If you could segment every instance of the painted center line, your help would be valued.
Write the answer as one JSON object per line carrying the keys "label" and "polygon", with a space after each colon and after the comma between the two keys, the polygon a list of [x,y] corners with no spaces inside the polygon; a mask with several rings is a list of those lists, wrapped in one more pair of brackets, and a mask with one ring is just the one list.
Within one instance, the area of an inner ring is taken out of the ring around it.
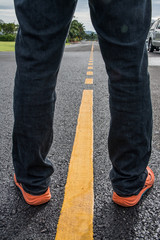
{"label": "painted center line", "polygon": [[86,78],[85,83],[86,84],[93,84],[93,78]]}
{"label": "painted center line", "polygon": [[88,71],[87,74],[88,75],[93,75],[93,72],[92,71]]}
{"label": "painted center line", "polygon": [[65,193],[64,200],[57,228],[56,240],[93,240],[93,212],[94,204],[93,181],[93,90],[84,90],[83,93],[78,120],[72,154],[71,156],[68,174],[67,181],[65,188]]}

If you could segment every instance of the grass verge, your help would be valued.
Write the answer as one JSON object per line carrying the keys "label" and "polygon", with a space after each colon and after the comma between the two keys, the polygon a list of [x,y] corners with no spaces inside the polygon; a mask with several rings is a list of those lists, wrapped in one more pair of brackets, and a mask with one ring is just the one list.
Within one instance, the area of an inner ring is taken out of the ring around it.
{"label": "grass verge", "polygon": [[6,42],[0,41],[0,52],[7,51],[15,51],[15,42]]}
{"label": "grass verge", "polygon": [[[7,51],[15,51],[15,42],[6,42],[0,41],[0,52]],[[70,43],[66,43],[66,45],[70,45]]]}

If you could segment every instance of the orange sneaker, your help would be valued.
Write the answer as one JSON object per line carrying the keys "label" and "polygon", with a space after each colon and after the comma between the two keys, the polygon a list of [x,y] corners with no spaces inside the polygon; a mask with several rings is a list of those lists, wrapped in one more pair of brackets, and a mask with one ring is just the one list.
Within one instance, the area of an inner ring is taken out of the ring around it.
{"label": "orange sneaker", "polygon": [[16,177],[15,173],[14,175],[14,181],[17,187],[18,187],[21,192],[23,196],[25,201],[30,205],[34,205],[35,206],[43,204],[49,201],[51,198],[50,188],[48,187],[47,191],[44,194],[40,195],[32,195],[24,191],[23,186],[22,188],[22,184],[18,183]]}
{"label": "orange sneaker", "polygon": [[137,204],[140,200],[145,192],[152,187],[154,183],[154,179],[155,179],[153,171],[148,167],[147,166],[148,175],[143,188],[139,193],[138,195],[135,195],[127,197],[121,197],[114,192],[113,193],[112,200],[117,204],[124,207],[131,207]]}

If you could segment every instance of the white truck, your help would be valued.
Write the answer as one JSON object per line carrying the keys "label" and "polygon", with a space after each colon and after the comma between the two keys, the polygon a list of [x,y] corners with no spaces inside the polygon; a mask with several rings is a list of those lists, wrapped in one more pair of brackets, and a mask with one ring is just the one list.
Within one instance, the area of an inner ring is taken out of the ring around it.
{"label": "white truck", "polygon": [[156,20],[151,27],[147,38],[149,39],[147,39],[148,41],[148,50],[149,52],[153,52],[154,50],[159,51],[160,47],[160,18]]}

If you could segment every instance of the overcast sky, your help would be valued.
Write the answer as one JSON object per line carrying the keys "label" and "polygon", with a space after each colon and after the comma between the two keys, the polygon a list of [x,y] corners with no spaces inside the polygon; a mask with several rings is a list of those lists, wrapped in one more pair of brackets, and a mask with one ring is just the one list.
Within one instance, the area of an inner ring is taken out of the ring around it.
{"label": "overcast sky", "polygon": [[[78,0],[78,2],[75,14],[76,19],[81,22],[84,23],[86,30],[93,30],[93,28],[90,20],[88,4],[88,0]],[[13,0],[0,0],[0,19],[7,23],[12,22],[18,23],[15,15]],[[156,18],[160,17],[160,0],[152,0],[152,18],[154,19],[158,19]]]}

